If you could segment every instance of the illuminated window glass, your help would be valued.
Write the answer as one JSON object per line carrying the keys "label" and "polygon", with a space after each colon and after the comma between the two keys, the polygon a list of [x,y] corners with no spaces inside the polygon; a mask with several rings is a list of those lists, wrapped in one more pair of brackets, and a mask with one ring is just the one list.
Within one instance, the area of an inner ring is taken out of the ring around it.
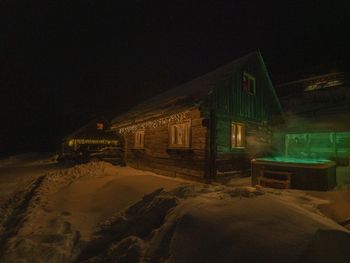
{"label": "illuminated window glass", "polygon": [[234,148],[244,148],[245,146],[245,128],[244,124],[238,123],[232,123],[231,128],[231,147]]}
{"label": "illuminated window glass", "polygon": [[178,148],[186,148],[190,147],[190,131],[191,125],[190,120],[186,122],[173,124],[169,125],[169,147]]}
{"label": "illuminated window glass", "polygon": [[104,124],[102,123],[96,123],[96,129],[99,130],[103,130],[104,128]]}
{"label": "illuminated window glass", "polygon": [[144,148],[144,137],[145,133],[142,129],[141,131],[136,131],[135,134],[135,138],[134,147],[137,148]]}
{"label": "illuminated window glass", "polygon": [[252,94],[256,94],[256,81],[255,77],[250,74],[246,72],[243,73],[242,84],[242,88],[243,92],[246,92]]}

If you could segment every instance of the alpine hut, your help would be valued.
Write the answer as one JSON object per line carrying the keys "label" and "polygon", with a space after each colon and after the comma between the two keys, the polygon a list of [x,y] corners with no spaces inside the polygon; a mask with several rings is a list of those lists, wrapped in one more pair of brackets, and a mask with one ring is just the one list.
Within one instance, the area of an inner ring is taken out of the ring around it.
{"label": "alpine hut", "polygon": [[231,173],[248,169],[252,158],[266,155],[271,153],[272,124],[281,120],[282,113],[280,105],[260,52],[256,51],[227,64],[215,70],[186,83],[165,92],[142,103],[112,120],[111,129],[123,135],[125,143],[125,158],[127,165],[144,170],[149,170],[163,175],[189,177],[193,179],[208,180],[214,179],[222,174]]}

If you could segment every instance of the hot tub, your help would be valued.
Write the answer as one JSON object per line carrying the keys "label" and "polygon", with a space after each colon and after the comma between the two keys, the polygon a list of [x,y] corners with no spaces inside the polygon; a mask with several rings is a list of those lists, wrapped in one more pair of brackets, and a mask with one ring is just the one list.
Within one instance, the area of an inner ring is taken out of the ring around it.
{"label": "hot tub", "polygon": [[267,157],[263,158],[254,159],[251,161],[252,175],[252,185],[260,184],[265,186],[310,190],[330,190],[336,186],[336,167],[335,162],[328,160],[301,159],[286,157]]}

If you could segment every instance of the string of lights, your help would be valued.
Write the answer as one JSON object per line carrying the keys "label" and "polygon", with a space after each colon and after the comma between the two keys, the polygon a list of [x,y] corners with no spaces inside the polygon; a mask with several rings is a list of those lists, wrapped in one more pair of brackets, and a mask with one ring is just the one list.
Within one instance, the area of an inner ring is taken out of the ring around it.
{"label": "string of lights", "polygon": [[130,133],[131,132],[135,132],[136,130],[140,130],[148,128],[155,128],[172,123],[177,122],[181,122],[187,119],[189,119],[189,111],[184,111],[186,112],[182,112],[170,115],[171,116],[161,118],[154,120],[136,124],[120,128],[119,127],[119,132],[122,134]]}

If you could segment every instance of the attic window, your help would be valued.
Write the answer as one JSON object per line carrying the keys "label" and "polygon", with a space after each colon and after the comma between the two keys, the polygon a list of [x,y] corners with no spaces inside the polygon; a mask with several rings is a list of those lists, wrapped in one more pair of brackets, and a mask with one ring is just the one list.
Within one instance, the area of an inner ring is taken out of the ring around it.
{"label": "attic window", "polygon": [[141,149],[145,148],[144,147],[144,137],[145,133],[144,130],[138,130],[140,131],[136,131],[135,134],[134,148]]}
{"label": "attic window", "polygon": [[231,147],[234,148],[244,148],[245,146],[245,125],[241,123],[232,123],[231,128]]}
{"label": "attic window", "polygon": [[169,125],[169,148],[189,148],[190,146],[190,138],[191,122],[189,121],[185,121],[187,122],[173,124]]}
{"label": "attic window", "polygon": [[103,130],[104,128],[104,124],[102,123],[96,123],[96,129],[99,130]]}
{"label": "attic window", "polygon": [[256,93],[256,81],[255,77],[250,74],[246,72],[243,72],[242,83],[242,91],[248,93],[255,95]]}

